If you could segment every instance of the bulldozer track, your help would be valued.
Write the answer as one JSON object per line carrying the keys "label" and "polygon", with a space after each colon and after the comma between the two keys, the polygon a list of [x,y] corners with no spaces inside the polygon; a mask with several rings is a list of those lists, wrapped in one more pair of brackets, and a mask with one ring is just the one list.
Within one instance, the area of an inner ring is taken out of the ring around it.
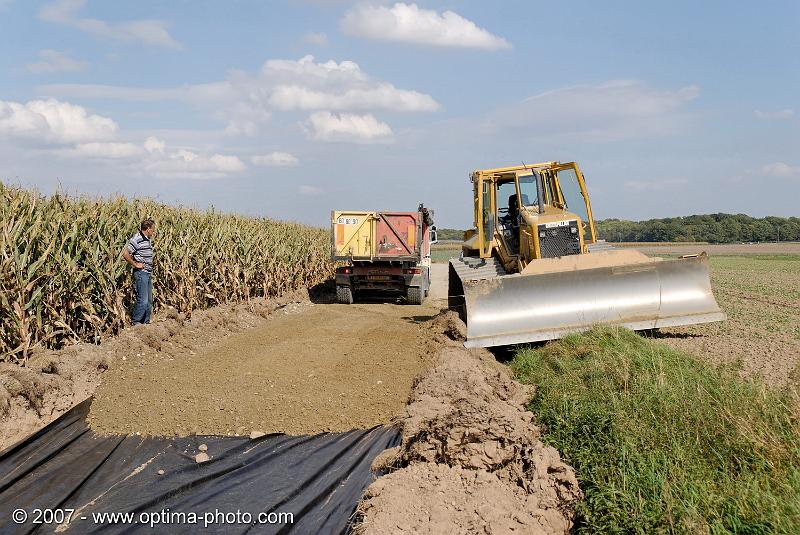
{"label": "bulldozer track", "polygon": [[494,257],[486,259],[474,257],[465,257],[463,258],[454,258],[450,260],[450,264],[463,282],[488,279],[508,275],[500,262]]}

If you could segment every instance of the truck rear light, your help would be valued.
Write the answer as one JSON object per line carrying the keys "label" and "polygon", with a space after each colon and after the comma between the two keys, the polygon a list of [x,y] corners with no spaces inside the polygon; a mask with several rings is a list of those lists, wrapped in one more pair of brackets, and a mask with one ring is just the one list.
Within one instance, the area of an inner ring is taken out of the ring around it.
{"label": "truck rear light", "polygon": [[421,273],[421,269],[419,268],[407,268],[403,269],[403,271],[404,274],[419,274]]}
{"label": "truck rear light", "polygon": [[348,266],[344,267],[340,267],[336,268],[336,272],[342,274],[352,274],[352,267]]}

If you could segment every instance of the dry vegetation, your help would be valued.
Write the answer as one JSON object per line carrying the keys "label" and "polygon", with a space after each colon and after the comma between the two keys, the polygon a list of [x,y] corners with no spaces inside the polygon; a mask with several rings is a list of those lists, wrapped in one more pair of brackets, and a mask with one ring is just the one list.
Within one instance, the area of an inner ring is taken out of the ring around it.
{"label": "dry vegetation", "polygon": [[788,386],[796,390],[800,381],[800,255],[755,255],[751,256],[711,256],[712,285],[718,302],[728,315],[728,321],[721,323],[666,329],[661,332],[662,340],[674,347],[686,350],[714,363],[734,366],[742,376],[763,378],[768,384],[780,387]]}
{"label": "dry vegetation", "polygon": [[154,292],[155,309],[169,305],[187,314],[196,309],[263,296],[268,297],[325,280],[332,274],[326,230],[261,218],[252,218],[167,206],[148,200],[70,198],[60,194],[49,197],[0,184],[0,343],[0,360],[23,362],[35,347],[55,348],[79,340],[94,341],[116,332],[125,324],[132,292],[128,266],[120,258],[121,249],[144,217],[154,217],[157,223]]}

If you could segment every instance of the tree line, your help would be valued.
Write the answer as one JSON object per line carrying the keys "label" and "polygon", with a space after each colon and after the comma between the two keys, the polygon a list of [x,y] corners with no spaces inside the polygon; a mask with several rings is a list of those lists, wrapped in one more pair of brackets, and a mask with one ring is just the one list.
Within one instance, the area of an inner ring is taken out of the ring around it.
{"label": "tree line", "polygon": [[743,214],[718,214],[694,215],[682,217],[651,219],[643,221],[632,221],[616,219],[604,219],[596,222],[598,238],[614,242],[698,242],[721,243],[779,241],[800,241],[800,218],[794,217],[787,218],[772,216],[756,218]]}
{"label": "tree line", "polygon": [[[615,219],[596,220],[598,238],[613,242],[697,242],[720,243],[777,241],[800,241],[800,218],[770,216],[762,218],[756,218],[743,214],[712,214],[634,221]],[[437,231],[439,240],[462,240],[464,230],[442,228]]]}

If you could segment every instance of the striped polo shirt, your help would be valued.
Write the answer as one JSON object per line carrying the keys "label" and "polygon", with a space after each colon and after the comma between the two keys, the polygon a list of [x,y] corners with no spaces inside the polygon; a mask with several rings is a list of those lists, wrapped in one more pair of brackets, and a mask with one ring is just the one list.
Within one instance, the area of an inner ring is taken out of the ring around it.
{"label": "striped polo shirt", "polygon": [[128,251],[136,262],[144,264],[144,268],[148,273],[152,273],[153,259],[153,249],[151,241],[140,232],[138,232],[131,237],[126,246]]}

